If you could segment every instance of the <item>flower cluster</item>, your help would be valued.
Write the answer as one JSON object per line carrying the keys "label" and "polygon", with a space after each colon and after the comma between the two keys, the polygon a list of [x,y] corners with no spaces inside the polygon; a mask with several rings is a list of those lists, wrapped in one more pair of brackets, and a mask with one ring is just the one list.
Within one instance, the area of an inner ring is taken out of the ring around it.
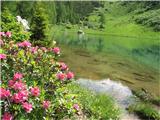
{"label": "flower cluster", "polygon": [[[35,87],[31,87],[30,90],[28,88],[25,82],[24,82],[20,79],[23,79],[23,75],[20,73],[15,73],[13,77],[13,80],[9,80],[8,83],[9,89],[6,89],[1,87],[0,90],[1,91],[0,94],[0,99],[5,101],[8,102],[10,103],[8,104],[16,104],[21,105],[24,110],[28,113],[29,113],[33,110],[33,106],[32,104],[27,101],[29,101],[29,97],[34,96],[34,97],[38,97],[40,94],[40,90],[37,86]],[[2,115],[2,119],[6,120],[10,119],[9,120],[13,119],[13,117],[9,112],[5,112],[3,116]],[[42,107],[45,109],[48,109],[50,105],[50,101],[45,101],[45,99],[42,103]]]}
{"label": "flower cluster", "polygon": [[4,54],[0,54],[0,60],[6,59],[6,55]]}
{"label": "flower cluster", "polygon": [[0,93],[1,91],[0,95],[0,99],[4,99],[8,98],[11,94],[9,90],[2,88],[0,88]]}
{"label": "flower cluster", "polygon": [[2,120],[13,120],[13,116],[9,113],[7,112],[6,111],[2,117]]}
{"label": "flower cluster", "polygon": [[57,75],[57,79],[61,80],[62,81],[66,80],[70,80],[74,78],[74,73],[69,71],[70,72],[65,73],[67,74],[63,73],[57,73],[56,77]]}
{"label": "flower cluster", "polygon": [[62,62],[60,62],[60,67],[62,71],[65,70],[69,69],[68,68],[66,64]]}
{"label": "flower cluster", "polygon": [[18,43],[19,48],[20,47],[31,47],[31,43],[27,41],[22,41],[24,42]]}
{"label": "flower cluster", "polygon": [[59,54],[60,52],[60,48],[59,47],[55,47],[54,49],[53,47],[53,51],[55,54]]}
{"label": "flower cluster", "polygon": [[[41,116],[42,119],[45,116],[50,116],[54,118],[53,114],[56,116],[61,115],[59,116],[64,116],[69,114],[73,114],[73,112],[80,110],[79,106],[76,101],[74,95],[71,95],[64,90],[66,86],[64,86],[74,80],[74,73],[70,71],[67,65],[63,62],[58,62],[57,59],[60,55],[60,47],[47,48],[47,47],[34,46],[27,40],[22,42],[16,43],[10,41],[10,43],[6,43],[7,39],[11,40],[10,35],[13,35],[9,32],[1,32],[0,35],[5,36],[5,40],[1,39],[0,44],[4,44],[2,46],[3,51],[0,55],[0,60],[2,60],[2,80],[1,82],[3,87],[0,87],[0,101],[2,104],[2,119],[4,120],[21,119],[22,116],[27,118],[27,120],[29,116],[31,120],[34,115],[37,119],[37,116],[32,114],[37,114]],[[62,110],[64,112],[58,112]],[[21,118],[17,118],[18,115]],[[51,104],[54,103],[54,105]]]}
{"label": "flower cluster", "polygon": [[10,38],[12,34],[10,33],[12,32],[7,31],[6,33],[4,32],[0,32],[0,37],[3,36],[1,37],[6,37]]}
{"label": "flower cluster", "polygon": [[39,96],[40,92],[40,89],[37,87],[32,88],[30,89],[32,96]]}
{"label": "flower cluster", "polygon": [[44,109],[48,109],[50,105],[50,101],[43,101],[43,107]]}

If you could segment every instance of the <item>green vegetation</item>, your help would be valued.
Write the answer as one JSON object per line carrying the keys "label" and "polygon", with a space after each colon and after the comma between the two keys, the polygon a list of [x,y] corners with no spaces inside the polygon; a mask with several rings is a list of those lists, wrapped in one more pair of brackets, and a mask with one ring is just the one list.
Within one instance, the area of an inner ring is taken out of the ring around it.
{"label": "green vegetation", "polygon": [[[51,24],[56,24],[67,23],[69,22],[75,24],[75,23],[79,23],[80,20],[83,20],[83,18],[91,13],[95,7],[99,7],[102,6],[102,3],[97,1],[85,1],[87,2],[79,1],[59,1],[44,1],[40,2],[40,1],[37,3],[44,4],[40,7],[45,9],[46,15],[47,13],[49,17],[50,16],[48,19]],[[15,15],[19,14],[21,16],[28,19],[29,20],[33,17],[30,13],[34,7],[34,5],[36,1],[15,1],[17,2],[9,1],[2,1],[2,8],[7,6],[12,12]]]}
{"label": "green vegetation", "polygon": [[100,25],[100,27],[98,27],[104,29],[105,22],[106,22],[105,18],[105,14],[103,13],[101,13],[100,16],[100,21],[99,19]]}
{"label": "green vegetation", "polygon": [[76,97],[76,98],[80,103],[82,106],[82,110],[83,112],[87,117],[88,118],[93,120],[94,119],[108,120],[109,119],[118,119],[120,114],[120,111],[118,107],[113,100],[113,99],[108,96],[101,94],[97,94],[87,89],[82,87],[79,85],[75,83],[73,83],[67,86],[68,90],[69,88],[70,93],[78,95]]}
{"label": "green vegetation", "polygon": [[48,39],[47,37],[48,25],[48,21],[47,17],[49,16],[45,15],[44,9],[42,8],[40,3],[36,2],[34,5],[33,14],[33,16],[31,20],[31,33],[32,31],[31,39],[33,40],[34,44],[43,45],[47,45],[49,44],[49,40],[46,39]]}
{"label": "green vegetation", "polygon": [[[92,22],[95,26],[97,23],[97,22],[100,18],[99,14],[104,13],[105,15],[106,20],[105,23],[105,28],[103,31],[91,30],[86,30],[87,33],[100,34],[108,34],[124,36],[146,37],[157,37],[158,39],[159,33],[157,33],[153,32],[152,28],[136,24],[134,20],[139,16],[143,16],[143,14],[147,14],[148,13],[148,15],[152,16],[152,19],[157,19],[158,12],[157,11],[159,10],[150,10],[147,12],[144,12],[140,14],[136,14],[135,12],[138,8],[139,5],[140,7],[140,3],[134,2],[128,2],[130,3],[125,2],[123,2],[127,4],[125,6],[120,2],[106,2],[104,8],[100,8],[95,10],[88,18],[88,22]],[[150,12],[154,12],[154,14],[149,14]],[[156,12],[156,16],[155,14]],[[130,9],[132,10],[129,10]]]}
{"label": "green vegetation", "polygon": [[160,31],[160,18],[159,13],[160,15],[160,9],[156,10],[152,10],[139,15],[138,15],[134,18],[136,22],[136,23],[144,25],[151,27],[153,27],[154,31]]}
{"label": "green vegetation", "polygon": [[147,90],[141,89],[143,90],[139,90],[133,91],[134,95],[135,95],[141,100],[154,105],[160,106],[160,95],[159,97],[155,96],[157,97],[151,95]]}
{"label": "green vegetation", "polygon": [[153,1],[155,2],[149,1],[145,1],[147,2],[142,1],[144,2],[130,2],[122,4],[120,4],[126,7],[127,7],[128,12],[133,12],[134,14],[132,15],[133,21],[134,19],[136,23],[140,24],[153,28],[154,31],[160,31],[160,15],[159,17],[160,9],[160,2],[158,1]]}
{"label": "green vegetation", "polygon": [[[83,1],[38,1],[40,2],[32,1],[2,1],[2,29],[6,33],[10,30],[13,35],[7,39],[6,43],[11,40],[20,41],[27,40],[30,36],[29,32],[31,32],[31,39],[33,44],[40,46],[50,46],[52,41],[56,40],[61,47],[64,54],[62,54],[62,61],[68,62],[72,70],[76,73],[77,77],[84,77],[92,79],[103,79],[108,77],[114,80],[119,80],[131,88],[132,90],[143,89],[143,91],[133,93],[142,101],[128,108],[130,111],[138,114],[141,118],[148,119],[160,119],[159,114],[156,108],[160,106],[159,87],[159,71],[160,55],[159,51],[160,37],[160,1],[145,1],[141,2],[137,1],[129,2],[131,1],[119,2]],[[54,104],[57,109],[56,109],[54,114],[56,119],[65,118],[68,114],[70,118],[70,109],[72,106],[70,100],[72,101],[72,94],[76,95],[77,101],[82,109],[82,113],[78,111],[89,119],[100,119],[104,120],[109,119],[119,119],[120,111],[114,101],[108,96],[101,94],[97,94],[81,87],[74,83],[67,85],[67,88],[56,91],[56,101]],[[19,15],[28,20],[30,25],[31,30],[26,33],[16,21],[15,16]],[[85,33],[82,37],[76,33],[80,30]],[[64,109],[60,106],[62,101],[64,104]],[[65,93],[69,89],[69,96]],[[45,48],[42,47],[42,50],[45,54]],[[64,97],[65,100],[61,101],[61,97]],[[54,84],[50,86],[54,88]],[[44,75],[46,75],[47,68]],[[148,94],[148,92],[154,95]]]}
{"label": "green vegetation", "polygon": [[138,101],[132,105],[130,105],[128,109],[130,111],[128,112],[135,113],[142,119],[146,119],[159,120],[160,118],[159,108],[160,106],[160,99],[159,97],[155,97],[151,95],[151,94],[146,91],[148,90],[143,89],[141,90],[133,91],[133,93],[136,97],[136,101]]}
{"label": "green vegetation", "polygon": [[155,109],[152,105],[144,103],[138,103],[138,104],[130,106],[129,109],[130,112],[135,112],[140,118],[148,120],[148,119],[155,120],[159,120],[160,118],[160,112],[159,114],[158,110]]}
{"label": "green vegetation", "polygon": [[29,39],[30,33],[25,32],[20,24],[16,21],[16,17],[13,16],[8,9],[9,8],[3,8],[3,11],[1,15],[1,31],[8,32],[6,31],[11,31],[13,34],[12,39],[16,40],[17,41],[22,41],[28,39]]}

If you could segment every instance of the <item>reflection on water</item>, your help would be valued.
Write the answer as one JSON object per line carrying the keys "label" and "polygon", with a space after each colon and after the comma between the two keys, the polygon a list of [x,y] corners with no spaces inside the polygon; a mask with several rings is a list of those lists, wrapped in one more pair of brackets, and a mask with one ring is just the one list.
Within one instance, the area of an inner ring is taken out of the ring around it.
{"label": "reflection on water", "polygon": [[156,39],[148,39],[128,37],[113,36],[99,35],[78,34],[74,33],[67,33],[66,31],[59,36],[55,36],[56,39],[58,43],[73,47],[78,47],[84,49],[86,49],[93,52],[102,52],[106,53],[111,52],[115,54],[115,53],[119,55],[120,55],[134,59],[139,62],[147,65],[154,68],[159,68],[160,60],[160,41]]}
{"label": "reflection on water", "polygon": [[119,104],[120,105],[122,106],[120,107],[126,107],[124,108],[128,107],[128,105],[134,102],[134,101],[131,90],[126,86],[122,85],[120,82],[116,82],[109,79],[107,79],[96,81],[91,80],[87,79],[80,78],[78,81],[79,84],[87,88],[96,92],[104,93],[109,95],[113,97]]}

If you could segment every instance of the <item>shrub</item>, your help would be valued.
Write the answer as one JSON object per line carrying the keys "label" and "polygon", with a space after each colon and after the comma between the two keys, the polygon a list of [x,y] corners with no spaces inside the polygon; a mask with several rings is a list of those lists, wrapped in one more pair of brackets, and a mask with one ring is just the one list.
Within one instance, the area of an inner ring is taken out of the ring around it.
{"label": "shrub", "polygon": [[8,9],[6,8],[4,8],[1,15],[1,30],[5,32],[9,31],[13,33],[12,34],[11,38],[15,41],[21,41],[29,39],[30,35],[30,33],[23,30],[22,26],[16,21],[16,17],[12,16],[12,15]]}
{"label": "shrub", "polygon": [[72,27],[72,25],[70,24],[66,24],[66,28],[69,29],[73,28]]}
{"label": "shrub", "polygon": [[159,9],[157,10],[152,10],[145,12],[142,14],[137,15],[135,18],[135,22],[139,24],[145,25],[153,28],[154,31],[159,31],[160,29],[159,25],[160,27],[160,20],[159,13],[160,15],[160,10]]}
{"label": "shrub", "polygon": [[99,28],[101,29],[105,29],[105,26],[102,24],[100,24]]}
{"label": "shrub", "polygon": [[[66,90],[66,85],[72,81],[73,81],[74,75],[68,68],[66,64],[58,61],[57,60],[60,55],[60,50],[58,47],[50,48],[40,47],[36,46],[34,48],[29,41],[25,41],[16,43],[11,39],[12,32],[7,33],[1,32],[1,51],[0,55],[1,63],[1,81],[2,85],[0,94],[1,100],[0,100],[2,107],[2,117],[4,118],[8,117],[16,119],[61,119],[67,116],[69,117],[76,113],[80,110],[80,107],[74,107],[79,105],[74,95],[68,93],[67,88]],[[11,41],[8,44],[7,41]]]}

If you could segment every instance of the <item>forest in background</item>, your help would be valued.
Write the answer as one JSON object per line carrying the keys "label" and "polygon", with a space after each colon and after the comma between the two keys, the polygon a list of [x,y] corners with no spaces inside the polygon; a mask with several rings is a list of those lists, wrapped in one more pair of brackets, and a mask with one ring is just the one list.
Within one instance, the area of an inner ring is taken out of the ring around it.
{"label": "forest in background", "polygon": [[[40,7],[45,9],[45,12],[48,16],[49,22],[52,24],[65,23],[69,22],[74,24],[79,22],[79,20],[84,19],[82,18],[88,15],[92,12],[95,7],[100,7],[103,5],[102,2],[94,1],[90,2],[76,1],[78,2],[66,1],[63,2],[59,1],[48,1],[44,2],[26,1],[21,1],[13,2],[9,1],[11,2],[2,2],[2,10],[3,12],[3,8],[7,6],[10,10],[15,16],[19,15],[26,19],[30,20],[32,17],[32,15],[31,14],[36,4],[38,3]],[[13,7],[10,7],[11,6]]]}
{"label": "forest in background", "polygon": [[[90,26],[90,24],[87,17],[91,15],[93,11],[94,11],[100,8],[104,8],[107,12],[108,8],[104,6],[107,2],[101,1],[62,1],[50,1],[44,2],[38,2],[38,6],[39,6],[44,9],[46,16],[48,19],[50,24],[60,24],[65,23],[78,24],[83,21],[87,21]],[[149,1],[136,1],[130,2],[124,1],[126,2],[108,2],[109,3],[111,4],[118,3],[120,7],[122,7],[121,6],[125,8],[124,11],[126,11],[126,14],[133,13],[134,13],[133,18],[134,21],[138,24],[139,24],[151,27],[156,31],[160,31],[160,2],[158,1],[153,1],[155,2]],[[18,1],[14,2],[10,1],[4,1],[6,2],[2,2],[2,11],[3,13],[3,8],[8,7],[8,8],[12,13],[12,14],[16,16],[19,15],[26,19],[30,22],[33,16],[31,14],[34,10],[37,3],[36,1]],[[103,16],[104,13],[100,13],[99,17],[100,16],[104,17]]]}

